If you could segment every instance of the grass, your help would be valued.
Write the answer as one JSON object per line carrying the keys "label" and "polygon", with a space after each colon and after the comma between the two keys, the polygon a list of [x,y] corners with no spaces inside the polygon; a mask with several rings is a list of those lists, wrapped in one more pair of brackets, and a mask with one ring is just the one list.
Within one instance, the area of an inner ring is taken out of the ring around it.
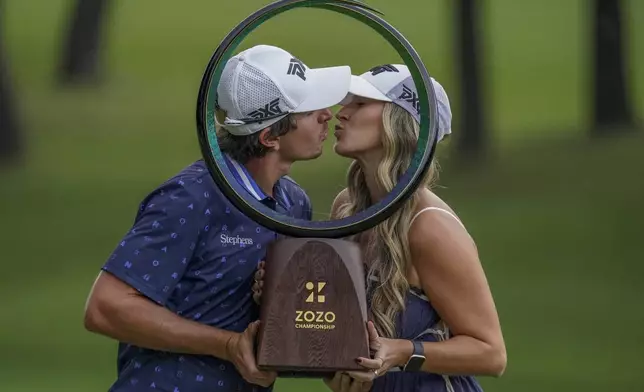
{"label": "grass", "polygon": [[[585,2],[548,0],[527,4],[501,0],[490,0],[484,8],[486,60],[490,126],[495,140],[495,155],[482,167],[458,168],[449,148],[440,152],[444,171],[439,192],[458,211],[477,241],[499,310],[509,351],[509,368],[501,379],[482,379],[489,391],[596,391],[632,389],[638,385],[637,366],[644,340],[642,313],[637,311],[643,292],[638,278],[643,272],[640,222],[644,219],[644,159],[641,154],[644,139],[638,135],[590,143],[583,135],[588,124]],[[106,390],[115,375],[115,343],[83,331],[81,320],[85,298],[98,269],[132,220],[138,203],[148,190],[198,156],[194,125],[196,91],[205,63],[221,37],[237,22],[264,2],[252,1],[215,3],[199,0],[183,3],[164,1],[114,2],[108,32],[108,81],[98,89],[61,90],[55,87],[52,72],[70,0],[48,0],[34,8],[34,1],[9,0],[5,6],[6,37],[28,136],[28,160],[22,169],[0,174],[0,235],[3,244],[0,294],[4,300],[0,325],[1,389],[9,392]],[[347,62],[359,70],[397,57],[366,29],[336,15],[300,10],[260,27],[245,45],[265,41],[284,46],[315,66]],[[452,97],[454,113],[458,113],[459,101],[451,45],[450,3],[403,0],[397,5],[380,0],[368,2],[386,12],[387,18],[409,38]],[[319,213],[323,213],[342,182],[346,162],[333,157],[329,149],[322,159],[295,167],[294,176],[308,190]],[[630,0],[628,18],[633,39],[629,44],[634,106],[641,119],[644,106],[643,4]],[[289,380],[279,381],[277,391],[324,390],[319,383]],[[332,180],[320,181],[322,172]]]}

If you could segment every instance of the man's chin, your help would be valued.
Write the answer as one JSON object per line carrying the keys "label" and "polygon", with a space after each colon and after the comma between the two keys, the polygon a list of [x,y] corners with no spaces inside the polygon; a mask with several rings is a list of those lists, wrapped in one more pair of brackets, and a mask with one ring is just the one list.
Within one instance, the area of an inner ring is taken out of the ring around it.
{"label": "man's chin", "polygon": [[313,160],[318,158],[322,156],[323,155],[323,151],[321,148],[320,151],[310,156],[307,160]]}
{"label": "man's chin", "polygon": [[314,160],[320,157],[323,153],[323,149],[321,147],[320,150],[317,152],[309,154],[308,155],[299,157],[296,161],[307,161]]}

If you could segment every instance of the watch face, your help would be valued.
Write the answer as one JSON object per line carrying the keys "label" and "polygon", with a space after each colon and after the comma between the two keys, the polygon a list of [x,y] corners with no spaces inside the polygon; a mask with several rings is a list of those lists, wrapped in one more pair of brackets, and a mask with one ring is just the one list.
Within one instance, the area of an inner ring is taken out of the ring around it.
{"label": "watch face", "polygon": [[424,363],[425,357],[421,355],[417,355],[415,354],[410,357],[410,358],[406,366],[405,367],[405,371],[417,371],[421,368],[423,363]]}

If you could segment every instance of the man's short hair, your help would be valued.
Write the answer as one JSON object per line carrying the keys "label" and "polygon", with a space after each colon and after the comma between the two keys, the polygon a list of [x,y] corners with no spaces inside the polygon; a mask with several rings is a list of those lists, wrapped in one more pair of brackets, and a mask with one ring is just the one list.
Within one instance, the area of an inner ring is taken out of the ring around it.
{"label": "man's short hair", "polygon": [[[264,157],[271,149],[260,142],[260,134],[262,130],[249,135],[233,135],[221,126],[217,130],[217,136],[219,145],[222,152],[229,155],[233,159],[242,164],[247,163],[250,159]],[[295,115],[290,114],[269,126],[269,130],[267,134],[267,138],[274,138],[284,135],[297,127],[296,122]]]}

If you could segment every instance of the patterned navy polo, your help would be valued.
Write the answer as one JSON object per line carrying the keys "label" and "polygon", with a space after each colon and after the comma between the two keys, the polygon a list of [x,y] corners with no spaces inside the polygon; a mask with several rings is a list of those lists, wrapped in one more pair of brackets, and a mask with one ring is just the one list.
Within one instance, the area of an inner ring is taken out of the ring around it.
{"label": "patterned navy polo", "polygon": [[[204,163],[200,160],[192,164],[149,194],[142,202],[132,228],[122,239],[103,268],[133,287],[155,302],[186,318],[223,329],[241,332],[258,317],[258,306],[253,302],[251,289],[257,265],[265,256],[265,247],[275,239],[277,234],[257,224],[238,210],[223,196],[214,183]],[[232,363],[208,356],[182,355],[142,348],[120,342],[117,365],[118,378],[111,388],[111,392],[140,391],[196,392],[232,391],[268,391],[272,389],[249,384],[243,380]],[[312,210],[309,198],[297,184],[286,176],[280,179],[274,189],[274,199],[265,195],[243,166],[229,159],[227,164],[236,178],[252,196],[274,209],[302,219],[311,219]]]}

